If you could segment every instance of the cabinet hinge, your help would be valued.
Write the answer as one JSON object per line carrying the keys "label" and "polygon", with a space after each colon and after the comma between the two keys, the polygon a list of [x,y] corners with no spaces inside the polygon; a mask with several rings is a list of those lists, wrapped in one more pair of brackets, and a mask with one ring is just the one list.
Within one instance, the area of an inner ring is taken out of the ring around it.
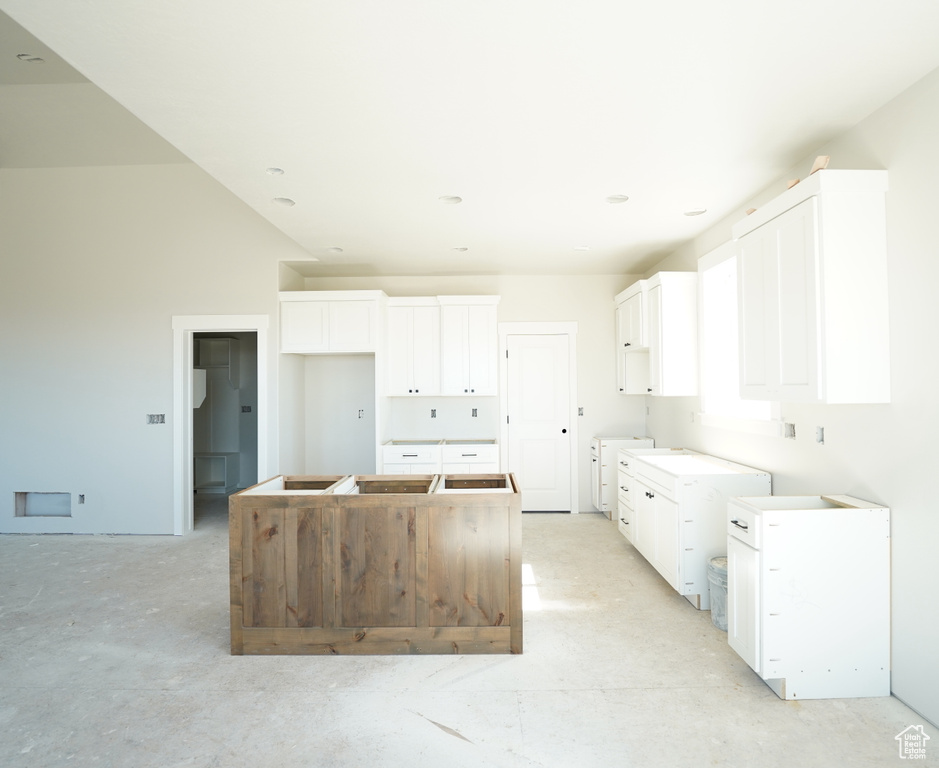
{"label": "cabinet hinge", "polygon": [[506,418],[506,423],[509,424],[509,415],[507,415]]}

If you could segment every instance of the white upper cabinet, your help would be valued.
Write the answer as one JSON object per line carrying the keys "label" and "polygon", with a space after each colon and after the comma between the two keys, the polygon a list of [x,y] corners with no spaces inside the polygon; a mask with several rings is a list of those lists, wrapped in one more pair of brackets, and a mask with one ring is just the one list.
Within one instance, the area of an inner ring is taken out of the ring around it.
{"label": "white upper cabinet", "polygon": [[281,323],[280,351],[284,353],[310,354],[375,352],[378,341],[379,302],[385,295],[380,291],[302,291],[280,293]]}
{"label": "white upper cabinet", "polygon": [[616,375],[617,391],[621,394],[635,394],[646,395],[649,391],[648,333],[647,308],[647,280],[639,280],[614,297],[615,313]]}
{"label": "white upper cabinet", "polygon": [[659,272],[647,281],[648,315],[648,382],[647,393],[656,396],[687,396],[697,394],[697,274],[692,272]]}
{"label": "white upper cabinet", "polygon": [[398,299],[392,298],[388,300],[387,319],[387,352],[388,394],[395,396],[420,395],[439,395],[440,388],[440,308],[436,298],[420,299]]}
{"label": "white upper cabinet", "polygon": [[740,394],[744,398],[790,402],[837,403],[884,403],[890,400],[889,338],[884,194],[887,188],[887,172],[824,170],[810,176],[734,226],[733,233],[738,242],[738,295],[740,362]]}
{"label": "white upper cabinet", "polygon": [[639,280],[617,295],[614,300],[615,304],[616,330],[616,343],[618,351],[626,351],[637,348],[643,348],[647,346],[644,306],[647,280]]}
{"label": "white upper cabinet", "polygon": [[441,387],[443,395],[498,395],[498,357],[497,312],[498,296],[440,296],[441,328]]}

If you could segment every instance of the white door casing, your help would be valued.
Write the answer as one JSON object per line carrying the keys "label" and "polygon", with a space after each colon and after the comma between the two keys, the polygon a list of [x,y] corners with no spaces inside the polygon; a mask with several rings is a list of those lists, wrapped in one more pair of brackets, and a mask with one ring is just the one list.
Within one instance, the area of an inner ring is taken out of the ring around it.
{"label": "white door casing", "polygon": [[268,353],[269,347],[268,332],[270,321],[268,315],[195,315],[191,316],[173,316],[173,377],[174,387],[173,410],[173,464],[174,486],[173,504],[174,534],[181,535],[193,531],[193,449],[192,404],[193,334],[197,332],[257,332],[258,457],[258,479],[269,477],[269,427],[275,414],[270,413],[269,393],[271,389],[269,378]]}
{"label": "white door casing", "polygon": [[577,445],[576,424],[576,323],[501,323],[500,327],[500,359],[502,363],[500,399],[502,466],[515,473],[522,490],[522,508],[526,511],[563,511],[578,512],[578,479],[573,447]]}

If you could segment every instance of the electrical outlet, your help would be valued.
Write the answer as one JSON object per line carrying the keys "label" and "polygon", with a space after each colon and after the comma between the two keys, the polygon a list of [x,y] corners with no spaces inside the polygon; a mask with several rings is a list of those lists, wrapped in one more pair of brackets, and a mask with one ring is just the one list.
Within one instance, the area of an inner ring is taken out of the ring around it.
{"label": "electrical outlet", "polygon": [[437,414],[436,409],[431,409],[430,417],[432,418],[436,418],[437,416]]}
{"label": "electrical outlet", "polygon": [[364,418],[364,409],[359,409],[358,412],[358,418],[360,419]]}
{"label": "electrical outlet", "polygon": [[783,437],[787,439],[796,439],[796,429],[794,423],[783,423]]}
{"label": "electrical outlet", "polygon": [[825,440],[824,439],[824,427],[818,426],[816,429],[816,442],[819,444],[824,444]]}
{"label": "electrical outlet", "polygon": [[477,408],[472,408],[471,416],[473,417],[477,417],[478,415]]}
{"label": "electrical outlet", "polygon": [[78,504],[82,505],[83,504],[85,503],[85,494],[79,494],[78,497]]}
{"label": "electrical outlet", "polygon": [[160,424],[165,424],[165,414],[147,414],[147,425]]}

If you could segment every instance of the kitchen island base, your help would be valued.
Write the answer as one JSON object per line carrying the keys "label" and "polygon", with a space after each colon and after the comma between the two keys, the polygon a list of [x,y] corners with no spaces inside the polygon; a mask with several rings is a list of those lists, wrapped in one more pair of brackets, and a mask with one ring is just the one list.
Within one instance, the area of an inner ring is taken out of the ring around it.
{"label": "kitchen island base", "polygon": [[522,653],[521,542],[521,501],[514,475],[441,475],[317,477],[277,477],[229,497],[231,618],[231,653],[236,654],[453,654]]}

